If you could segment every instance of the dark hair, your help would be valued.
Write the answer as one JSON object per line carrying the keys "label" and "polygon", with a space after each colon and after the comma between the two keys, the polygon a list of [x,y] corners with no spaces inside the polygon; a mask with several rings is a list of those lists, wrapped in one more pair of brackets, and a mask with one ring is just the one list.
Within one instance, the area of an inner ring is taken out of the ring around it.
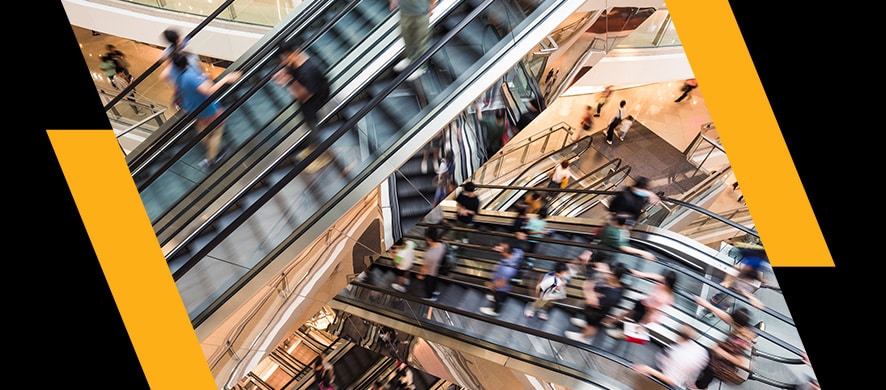
{"label": "dark hair", "polygon": [[622,263],[621,264],[620,262],[615,264],[612,272],[616,279],[621,280],[626,273],[628,272],[628,268]]}
{"label": "dark hair", "polygon": [[612,217],[612,221],[616,224],[619,225],[623,225],[626,223],[627,219],[625,216],[621,215],[615,215]]}
{"label": "dark hair", "polygon": [[665,285],[672,291],[675,287],[677,279],[677,274],[674,270],[670,270],[665,273]]}
{"label": "dark hair", "polygon": [[749,326],[750,322],[750,313],[748,309],[743,307],[740,307],[735,309],[731,315],[732,320],[737,327],[745,327]]}
{"label": "dark hair", "polygon": [[560,165],[563,169],[564,167],[564,169],[569,167],[569,161],[567,160],[565,160],[560,163]]}
{"label": "dark hair", "polygon": [[495,118],[498,119],[502,119],[505,117],[505,113],[504,109],[499,109],[495,111]]}
{"label": "dark hair", "polygon": [[474,183],[470,181],[468,182],[466,182],[463,186],[464,191],[469,192],[474,192],[476,189],[476,187]]}
{"label": "dark hair", "polygon": [[644,189],[648,189],[649,181],[650,180],[646,177],[638,177],[634,186],[638,188]]}
{"label": "dark hair", "polygon": [[620,107],[624,107],[626,105],[626,101],[625,100],[621,100],[620,105],[619,103]]}
{"label": "dark hair", "polygon": [[162,34],[164,38],[171,46],[176,47],[178,46],[180,38],[180,34],[175,30],[171,28],[164,30]]}
{"label": "dark hair", "polygon": [[554,270],[553,268],[554,273],[560,273],[565,271],[569,269],[565,263],[557,262],[554,266]]}
{"label": "dark hair", "polygon": [[542,206],[538,212],[538,218],[542,219],[546,218],[549,214],[549,210],[548,210],[547,206]]}
{"label": "dark hair", "polygon": [[279,54],[286,55],[295,51],[298,49],[298,43],[293,40],[288,41],[284,41],[280,42],[278,46]]}
{"label": "dark hair", "polygon": [[425,237],[430,240],[434,242],[438,242],[439,240],[439,232],[437,228],[432,226],[427,229],[425,233]]}
{"label": "dark hair", "polygon": [[513,249],[509,243],[505,241],[498,244],[502,247],[502,252],[505,253],[509,255],[513,253]]}
{"label": "dark hair", "polygon": [[187,68],[189,64],[187,54],[179,51],[174,51],[171,56],[173,65],[179,70],[183,70]]}

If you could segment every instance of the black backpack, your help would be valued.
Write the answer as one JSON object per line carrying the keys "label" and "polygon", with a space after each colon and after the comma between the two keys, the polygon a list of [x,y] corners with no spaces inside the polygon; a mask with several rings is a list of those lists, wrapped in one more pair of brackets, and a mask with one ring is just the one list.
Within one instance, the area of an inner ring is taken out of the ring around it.
{"label": "black backpack", "polygon": [[456,265],[457,261],[457,256],[456,252],[452,249],[450,245],[446,243],[442,243],[446,248],[445,253],[442,259],[438,269],[437,276],[448,276],[449,274]]}
{"label": "black backpack", "polygon": [[626,213],[631,215],[635,219],[641,214],[647,202],[647,198],[635,194],[631,188],[624,189],[614,196],[609,205],[609,211],[617,214],[620,213]]}

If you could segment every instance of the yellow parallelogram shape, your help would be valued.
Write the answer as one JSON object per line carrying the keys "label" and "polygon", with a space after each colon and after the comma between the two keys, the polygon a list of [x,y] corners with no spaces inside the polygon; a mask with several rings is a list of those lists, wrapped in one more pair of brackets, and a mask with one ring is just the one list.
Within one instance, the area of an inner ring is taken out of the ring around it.
{"label": "yellow parallelogram shape", "polygon": [[156,390],[198,389],[215,390],[216,386],[201,348],[131,175],[120,147],[112,130],[47,130],[49,137],[121,316],[150,387]]}
{"label": "yellow parallelogram shape", "polygon": [[773,266],[800,266],[833,267],[834,263],[802,185],[728,1],[724,0],[667,0],[666,4],[716,127],[756,226]]}

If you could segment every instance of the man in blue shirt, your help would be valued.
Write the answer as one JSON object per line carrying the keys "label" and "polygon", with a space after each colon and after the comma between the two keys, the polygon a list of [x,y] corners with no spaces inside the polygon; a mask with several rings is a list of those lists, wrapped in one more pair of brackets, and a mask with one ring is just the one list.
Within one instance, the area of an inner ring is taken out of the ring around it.
{"label": "man in blue shirt", "polygon": [[484,314],[491,316],[498,316],[501,308],[511,288],[510,281],[517,273],[520,260],[523,255],[523,251],[516,248],[512,248],[506,241],[494,246],[494,250],[502,254],[502,258],[494,270],[491,281],[485,284],[492,290],[492,294],[486,294],[487,299],[493,302],[493,307],[481,307],[480,311]]}

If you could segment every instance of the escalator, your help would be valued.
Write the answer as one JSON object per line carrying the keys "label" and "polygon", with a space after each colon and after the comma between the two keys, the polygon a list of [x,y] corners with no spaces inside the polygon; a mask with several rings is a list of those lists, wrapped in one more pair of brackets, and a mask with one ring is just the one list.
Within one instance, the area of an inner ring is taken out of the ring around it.
{"label": "escalator", "polygon": [[[367,282],[355,282],[338,295],[332,305],[334,309],[365,318],[386,317],[385,324],[401,330],[420,328],[427,343],[449,346],[476,356],[498,354],[538,367],[546,368],[558,374],[574,376],[604,388],[648,388],[647,378],[637,376],[629,367],[629,362],[650,364],[659,350],[672,339],[679,324],[689,324],[699,331],[698,342],[709,347],[729,331],[728,325],[704,315],[704,310],[695,304],[693,295],[707,297],[719,292],[731,295],[737,304],[750,309],[760,337],[754,351],[749,380],[788,390],[805,367],[800,356],[802,346],[795,326],[786,310],[774,304],[761,310],[751,306],[746,299],[722,287],[715,275],[717,260],[703,258],[710,255],[699,252],[696,259],[686,259],[689,255],[675,237],[672,245],[664,245],[661,240],[647,240],[642,232],[632,238],[636,245],[655,252],[661,261],[650,262],[637,258],[622,258],[632,268],[659,274],[671,269],[678,273],[677,301],[660,325],[650,328],[653,342],[641,345],[614,339],[601,330],[590,345],[563,338],[563,330],[574,330],[568,320],[581,311],[580,275],[572,279],[568,287],[569,298],[557,304],[546,321],[523,317],[523,309],[530,298],[527,291],[535,282],[515,284],[498,318],[479,314],[478,308],[489,305],[485,296],[488,291],[481,283],[488,279],[499,256],[490,247],[503,238],[489,232],[472,231],[469,256],[460,257],[458,268],[441,281],[439,301],[431,302],[417,298],[422,287],[419,280],[414,279],[405,295],[388,287],[394,279],[392,261],[386,257],[376,259]],[[531,254],[537,266],[526,279],[536,280],[556,262],[568,261],[583,249],[607,250],[589,243],[561,238],[545,240],[538,254]],[[625,310],[649,287],[649,281],[628,276],[626,280],[630,290],[618,309]],[[711,264],[706,271],[694,266],[706,262]]]}
{"label": "escalator", "polygon": [[[243,78],[219,97],[226,108],[224,120],[226,153],[224,159],[210,169],[202,171],[197,163],[201,158],[200,140],[209,130],[197,134],[188,115],[170,122],[169,139],[153,143],[155,151],[136,154],[129,164],[193,323],[197,326],[279,256],[294,247],[303,247],[407,160],[408,152],[417,150],[525,55],[540,39],[574,11],[576,3],[563,1],[542,2],[528,8],[510,1],[445,1],[435,12],[431,49],[402,74],[393,74],[389,69],[397,59],[399,33],[395,22],[377,1],[334,2],[321,18],[296,17],[264,42],[263,46],[231,67],[243,72]],[[282,89],[269,81],[278,66],[275,57],[276,41],[307,36],[302,43],[307,53],[324,61],[334,91],[317,128],[320,144],[304,145],[305,132],[311,130],[301,123],[300,110]],[[332,47],[336,37],[354,35],[337,30],[364,27],[364,39]],[[421,64],[433,69],[414,82],[406,82],[406,77]],[[316,163],[321,156],[334,156],[324,165]],[[489,24],[489,20],[506,23]]]}

